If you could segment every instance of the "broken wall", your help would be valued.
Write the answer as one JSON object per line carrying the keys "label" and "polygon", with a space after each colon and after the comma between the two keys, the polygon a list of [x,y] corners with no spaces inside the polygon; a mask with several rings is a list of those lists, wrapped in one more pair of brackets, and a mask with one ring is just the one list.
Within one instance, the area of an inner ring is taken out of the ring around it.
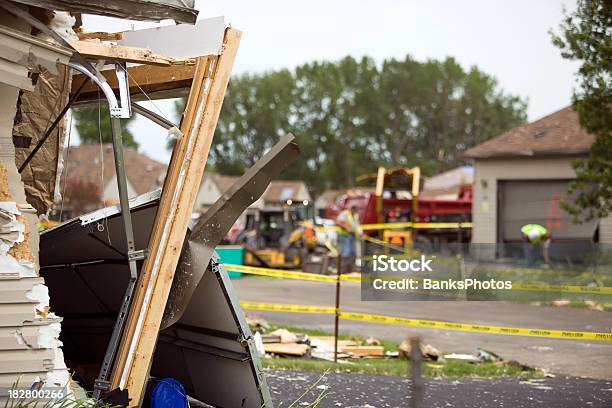
{"label": "broken wall", "polygon": [[[69,374],[64,362],[59,339],[61,319],[49,311],[49,300],[48,291],[43,279],[38,276],[38,248],[37,215],[35,209],[27,203],[25,190],[15,162],[16,155],[13,143],[13,127],[20,89],[0,83],[0,168],[0,387],[9,387],[18,382],[20,386],[27,387],[36,382],[41,382],[48,386],[65,386],[69,379]],[[25,32],[30,33],[30,27],[16,19],[4,14],[0,18],[0,24]]]}
{"label": "broken wall", "polygon": [[[68,96],[71,85],[71,70],[57,63],[57,74],[53,73],[40,65],[39,69],[40,73],[34,91],[30,92],[23,92],[18,101],[13,134],[16,150],[16,163],[19,168],[49,128],[53,121],[68,101]],[[42,215],[53,205],[58,165],[58,161],[61,155],[66,120],[61,120],[59,124],[55,127],[40,149],[20,174],[24,183],[27,201]]]}

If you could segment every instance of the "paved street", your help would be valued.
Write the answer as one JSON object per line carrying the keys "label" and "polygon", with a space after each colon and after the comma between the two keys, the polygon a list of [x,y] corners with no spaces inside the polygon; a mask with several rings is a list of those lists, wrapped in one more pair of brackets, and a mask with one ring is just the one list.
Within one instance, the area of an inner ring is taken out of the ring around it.
{"label": "paved street", "polygon": [[[456,352],[474,352],[477,346],[499,354],[506,359],[513,359],[525,364],[544,369],[556,374],[603,379],[612,379],[612,342],[596,341],[581,341],[532,337],[499,335],[388,325],[342,320],[340,328],[343,334],[355,333],[399,342],[408,336],[418,335],[441,351]],[[356,282],[343,282],[341,297],[342,310],[436,320],[502,326],[580,331],[612,332],[612,313],[569,308],[544,307],[504,302],[411,301],[401,302],[361,302],[360,297],[360,285]],[[319,282],[258,278],[253,276],[232,280],[240,300],[312,305],[333,306],[335,286]],[[271,322],[333,331],[333,317],[329,315],[252,311],[246,311],[247,315],[260,316]]]}
{"label": "paved street", "polygon": [[[558,377],[533,380],[520,380],[516,378],[474,379],[426,379],[425,384],[425,396],[423,406],[430,408],[447,407],[460,408],[495,407],[524,408],[537,407],[574,408],[578,407],[605,408],[612,406],[612,383],[608,381],[566,377]],[[410,393],[408,380],[400,377],[337,373],[328,373],[326,377],[299,402],[311,402],[323,392],[329,393],[318,407],[373,408],[393,408],[409,406]],[[267,370],[267,376],[275,406],[280,408],[288,406],[316,382],[320,377],[320,373],[274,370]]]}

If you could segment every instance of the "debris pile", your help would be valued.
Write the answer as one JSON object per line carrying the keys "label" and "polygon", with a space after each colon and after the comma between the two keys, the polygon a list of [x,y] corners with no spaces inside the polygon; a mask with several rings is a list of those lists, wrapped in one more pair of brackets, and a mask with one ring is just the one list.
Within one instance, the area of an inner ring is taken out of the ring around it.
{"label": "debris pile", "polygon": [[[333,361],[334,357],[335,344],[333,336],[310,336],[306,334],[292,332],[283,328],[279,328],[269,333],[264,332],[270,327],[264,320],[247,318],[251,327],[255,327],[255,343],[260,344],[258,347],[260,355],[270,357],[274,356],[283,357],[315,358],[324,360]],[[369,338],[363,341],[356,339],[338,339],[338,358],[381,358],[389,355],[385,353],[384,347],[380,345],[380,341],[374,338]]]}
{"label": "debris pile", "polygon": [[[420,343],[421,357],[422,355],[423,360],[430,360],[437,361],[440,353],[436,348],[428,344]],[[411,347],[410,338],[406,338],[405,340],[401,342],[398,348],[400,358],[410,359]]]}

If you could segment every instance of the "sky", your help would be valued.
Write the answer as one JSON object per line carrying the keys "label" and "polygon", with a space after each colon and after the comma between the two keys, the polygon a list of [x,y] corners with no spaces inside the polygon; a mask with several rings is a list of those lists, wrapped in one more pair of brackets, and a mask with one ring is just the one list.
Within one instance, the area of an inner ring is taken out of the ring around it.
{"label": "sky", "polygon": [[[358,58],[367,54],[379,63],[388,57],[403,58],[408,54],[417,60],[440,59],[452,56],[465,68],[475,65],[497,79],[504,92],[528,99],[528,120],[535,120],[570,104],[578,63],[561,59],[559,50],[552,45],[549,30],[557,28],[562,18],[563,6],[569,11],[575,10],[575,0],[462,0],[380,0],[372,1],[350,0],[310,0],[306,2],[283,0],[196,0],[196,8],[200,11],[198,19],[225,15],[232,26],[244,31],[234,68],[234,73],[254,72],[290,68],[315,60],[337,60],[348,55]],[[166,132],[142,117],[136,117],[130,128],[140,145],[140,151],[166,164],[171,156],[166,149]],[[89,31],[119,31],[152,27],[157,23],[131,21],[95,16],[84,16],[84,30]],[[169,118],[176,119],[172,101],[155,101],[155,107],[145,103],[150,109],[162,111]],[[165,20],[162,25],[172,24]]]}

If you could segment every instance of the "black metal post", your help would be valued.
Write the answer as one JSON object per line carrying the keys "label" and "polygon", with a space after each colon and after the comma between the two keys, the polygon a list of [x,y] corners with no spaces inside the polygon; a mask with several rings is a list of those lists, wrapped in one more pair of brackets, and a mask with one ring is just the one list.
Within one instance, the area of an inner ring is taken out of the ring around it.
{"label": "black metal post", "polygon": [[334,362],[337,362],[338,354],[338,347],[339,325],[339,319],[340,297],[340,282],[342,263],[342,257],[340,253],[338,254],[337,267],[336,294],[335,297],[335,315],[334,338]]}
{"label": "black metal post", "polygon": [[125,232],[127,247],[127,259],[130,271],[130,278],[118,316],[105,355],[99,375],[94,384],[94,393],[93,395],[96,400],[100,399],[103,391],[108,391],[110,387],[110,383],[108,377],[124,328],[137,278],[137,260],[144,258],[144,252],[135,250],[134,238],[130,212],[124,161],[122,135],[120,122],[120,118],[111,118],[111,125],[117,182],[120,200],[121,215]]}
{"label": "black metal post", "polygon": [[420,337],[410,337],[410,344],[411,348],[410,353],[410,368],[412,394],[410,399],[411,403],[411,408],[418,408],[422,407],[423,397],[423,389],[424,387],[422,375],[422,358],[420,344]]}

